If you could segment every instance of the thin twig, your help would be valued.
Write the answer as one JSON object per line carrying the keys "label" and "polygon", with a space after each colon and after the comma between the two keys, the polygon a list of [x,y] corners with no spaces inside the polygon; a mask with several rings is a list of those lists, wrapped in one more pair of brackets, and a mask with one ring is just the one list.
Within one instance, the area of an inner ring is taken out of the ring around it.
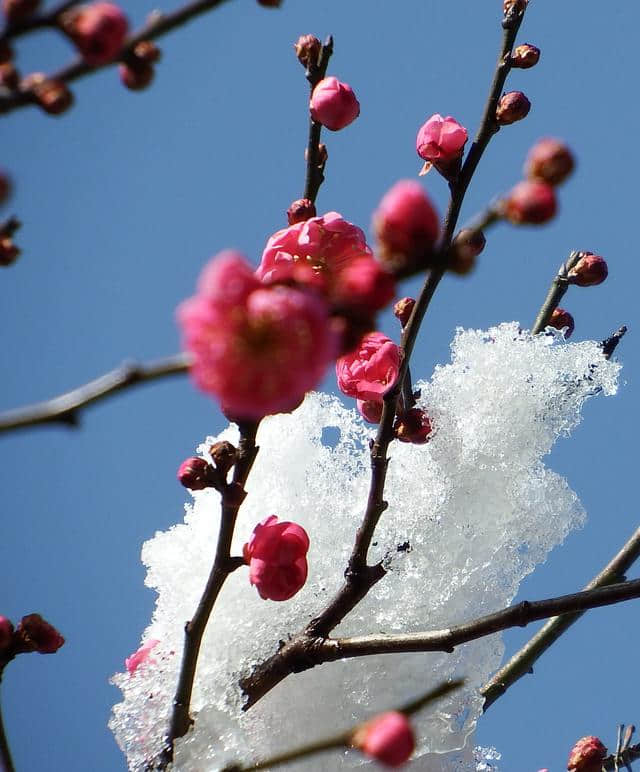
{"label": "thin twig", "polygon": [[[0,703],[0,772],[14,772],[15,768],[14,767],[12,757],[7,738],[4,726],[1,705]],[[2,672],[3,666],[0,665],[0,686],[2,681]]]}
{"label": "thin twig", "polygon": [[[530,672],[533,665],[551,645],[569,629],[582,615],[585,611],[579,611],[562,615],[549,620],[511,659],[508,663],[499,670],[481,690],[481,694],[485,697],[484,712],[518,680]],[[628,541],[606,567],[586,585],[585,590],[593,590],[623,581],[625,573],[640,556],[640,528],[638,528]]]}
{"label": "thin twig", "polygon": [[[68,83],[120,61],[125,60],[138,43],[144,40],[154,40],[183,25],[194,18],[221,5],[227,0],[197,0],[166,14],[159,12],[154,13],[146,24],[137,32],[127,39],[119,53],[109,63],[98,65],[88,65],[83,59],[79,59],[49,76],[52,79]],[[11,91],[5,88],[0,88],[0,114],[34,102],[31,92],[27,90]]]}
{"label": "thin twig", "polygon": [[255,667],[252,672],[239,682],[245,697],[244,711],[248,709],[291,673],[305,668],[305,662],[313,660],[318,646],[351,610],[366,596],[369,590],[386,574],[382,564],[367,565],[367,555],[378,521],[388,505],[384,498],[384,488],[388,463],[387,450],[393,438],[393,424],[399,397],[420,326],[435,291],[446,270],[447,257],[466,191],[478,164],[491,138],[499,129],[495,117],[497,104],[510,68],[511,51],[524,14],[512,12],[503,22],[504,33],[495,73],[478,132],[457,178],[450,183],[451,195],[435,266],[427,277],[401,338],[401,362],[396,385],[385,394],[381,421],[370,453],[372,473],[368,499],[362,523],[358,530],[345,574],[345,582],[326,608],[275,654]]}
{"label": "thin twig", "polygon": [[39,29],[56,26],[61,15],[63,13],[71,7],[78,4],[78,0],[63,0],[65,1],[47,11],[27,16],[24,18],[13,21],[7,20],[0,34],[0,46],[29,32]]}
{"label": "thin twig", "polygon": [[207,583],[193,617],[185,626],[185,640],[180,672],[174,700],[170,726],[162,756],[154,768],[163,770],[172,761],[174,741],[186,734],[192,722],[190,714],[190,704],[201,642],[214,605],[226,579],[240,564],[230,556],[232,538],[239,509],[246,495],[244,487],[258,451],[255,441],[258,423],[240,424],[240,440],[231,483],[224,486],[221,492],[221,516],[215,556]]}
{"label": "thin twig", "polygon": [[82,409],[97,401],[107,398],[122,390],[150,381],[187,372],[191,360],[187,354],[180,353],[172,356],[146,363],[125,362],[120,366],[90,382],[54,398],[35,404],[7,411],[0,414],[0,433],[38,425],[51,424],[62,424],[72,427],[79,426],[79,414]]}
{"label": "thin twig", "polygon": [[558,307],[561,300],[569,287],[568,276],[569,272],[579,260],[581,255],[580,251],[572,251],[567,260],[560,267],[550,286],[547,296],[537,315],[531,330],[532,334],[537,334],[543,331],[548,324],[554,310]]}
{"label": "thin twig", "polygon": [[[324,168],[326,160],[321,157],[320,150],[320,140],[322,124],[309,117],[309,134],[306,155],[306,177],[303,197],[315,203],[319,188],[324,180]],[[333,51],[333,39],[330,35],[321,47],[317,63],[310,63],[306,73],[306,76],[310,86],[310,97],[314,88],[325,76],[329,61]]]}
{"label": "thin twig", "polygon": [[610,359],[616,349],[622,338],[627,332],[627,327],[623,325],[609,337],[601,342],[601,348],[606,359]]}

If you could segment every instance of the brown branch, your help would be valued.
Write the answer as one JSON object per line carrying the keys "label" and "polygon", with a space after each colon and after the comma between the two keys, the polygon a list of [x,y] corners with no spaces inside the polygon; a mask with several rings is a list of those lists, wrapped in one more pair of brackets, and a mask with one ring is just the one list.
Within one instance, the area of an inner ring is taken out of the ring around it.
{"label": "brown branch", "polygon": [[0,48],[11,40],[15,39],[26,34],[31,31],[44,28],[57,26],[60,15],[73,6],[78,4],[78,0],[66,0],[48,11],[36,14],[32,14],[24,18],[13,21],[7,20],[0,34]]}
{"label": "brown branch", "polygon": [[606,359],[610,359],[616,349],[622,338],[627,332],[627,327],[623,325],[619,329],[606,339],[601,342],[601,348]]}
{"label": "brown branch", "polygon": [[441,630],[393,635],[387,634],[357,636],[340,639],[326,639],[318,651],[322,662],[346,658],[397,653],[442,651],[451,653],[456,646],[517,626],[523,627],[534,621],[572,612],[583,612],[590,609],[622,602],[640,597],[640,579],[575,593],[537,601],[524,601],[499,611],[462,624]]}
{"label": "brown branch", "polygon": [[[126,59],[138,43],[144,40],[154,40],[183,25],[194,18],[221,5],[225,0],[197,0],[166,14],[160,12],[154,13],[147,23],[137,32],[127,39],[119,53],[109,63],[92,66],[79,59],[48,77],[52,79],[68,83],[118,62]],[[0,88],[0,114],[34,102],[31,93],[27,90],[11,91],[5,88]]]}
{"label": "brown branch", "polygon": [[[322,124],[309,117],[309,134],[306,155],[306,176],[303,197],[315,203],[319,188],[324,180],[324,167],[327,159],[322,157],[320,151],[320,140]],[[333,39],[330,35],[321,47],[317,63],[310,63],[306,73],[307,79],[310,85],[310,97],[314,88],[325,76],[329,61],[333,51]]]}
{"label": "brown branch", "polygon": [[[14,772],[15,769],[4,726],[2,715],[1,704],[0,705],[0,770],[3,772]],[[2,681],[2,672],[4,665],[0,664],[0,686]]]}
{"label": "brown branch", "polygon": [[627,748],[618,754],[612,754],[603,760],[602,764],[602,768],[606,770],[616,770],[625,765],[629,770],[631,762],[640,758],[640,742]]}
{"label": "brown branch", "polygon": [[524,14],[511,11],[503,22],[504,33],[495,73],[478,132],[457,178],[450,183],[451,197],[446,217],[436,265],[427,277],[401,338],[401,363],[396,384],[385,396],[380,425],[370,453],[372,472],[368,500],[362,523],[358,530],[345,574],[345,582],[324,611],[288,642],[274,655],[256,666],[252,672],[239,682],[245,696],[245,711],[287,676],[313,665],[318,647],[326,637],[384,575],[385,571],[381,563],[371,566],[367,564],[368,550],[379,519],[388,505],[383,496],[388,463],[387,450],[393,438],[393,426],[398,400],[420,326],[435,291],[446,270],[447,256],[465,195],[476,168],[491,138],[499,129],[495,118],[496,108],[510,67],[511,51]]}
{"label": "brown branch", "polygon": [[180,672],[174,700],[170,726],[161,758],[153,768],[164,769],[172,761],[174,741],[186,734],[192,722],[190,715],[190,704],[201,642],[214,605],[226,579],[240,564],[230,556],[232,538],[239,509],[246,495],[245,484],[258,451],[255,441],[258,423],[240,424],[240,439],[232,482],[223,486],[221,493],[221,516],[215,556],[207,583],[193,617],[185,626],[185,640]]}
{"label": "brown branch", "polygon": [[181,353],[145,364],[126,362],[115,369],[86,384],[46,401],[0,413],[0,433],[33,426],[56,423],[74,427],[78,426],[80,410],[97,401],[107,398],[120,391],[153,380],[184,373],[189,369],[189,355]]}
{"label": "brown branch", "polygon": [[581,255],[580,251],[572,251],[567,260],[560,267],[550,286],[547,296],[537,315],[531,330],[532,334],[537,334],[543,331],[548,324],[554,310],[558,307],[561,300],[569,287],[568,276],[569,272],[579,260]]}
{"label": "brown branch", "polygon": [[[582,615],[585,611],[576,611],[549,620],[511,659],[508,663],[499,670],[481,690],[481,694],[485,697],[484,709],[485,711],[516,682],[531,671],[533,665],[551,645],[567,631]],[[585,592],[617,583],[624,579],[624,574],[640,556],[640,528],[638,528],[628,541],[606,567],[585,586]]]}

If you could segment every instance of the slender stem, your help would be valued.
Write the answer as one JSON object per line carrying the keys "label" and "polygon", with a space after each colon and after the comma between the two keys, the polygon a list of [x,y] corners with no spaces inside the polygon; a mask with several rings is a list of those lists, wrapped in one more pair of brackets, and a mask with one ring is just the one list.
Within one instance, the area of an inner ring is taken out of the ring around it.
{"label": "slender stem", "polygon": [[388,505],[383,496],[388,463],[387,450],[393,438],[393,425],[398,401],[420,326],[436,289],[446,270],[446,260],[466,192],[478,164],[491,138],[499,129],[495,117],[497,104],[510,68],[511,51],[524,13],[511,13],[503,22],[504,33],[495,73],[478,132],[465,161],[456,179],[450,183],[451,195],[435,266],[428,275],[402,335],[401,344],[401,361],[396,385],[385,394],[381,420],[370,454],[372,472],[368,499],[362,523],[358,530],[345,575],[345,582],[324,610],[274,655],[256,666],[249,675],[241,679],[240,684],[245,696],[244,710],[248,709],[264,695],[290,674],[317,664],[317,651],[326,637],[384,575],[385,571],[381,563],[371,566],[367,565],[367,555],[378,521]]}
{"label": "slender stem", "polygon": [[38,403],[0,413],[0,433],[32,426],[55,423],[78,427],[80,410],[95,402],[109,397],[122,390],[153,380],[184,373],[188,370],[190,361],[189,356],[183,353],[146,363],[126,362],[113,370],[90,382],[54,398]]}
{"label": "slender stem", "polygon": [[[514,655],[508,663],[499,670],[481,690],[481,694],[485,697],[484,710],[486,711],[511,686],[526,674],[530,673],[533,665],[551,645],[567,631],[582,615],[585,611],[577,611],[552,618]],[[585,590],[593,590],[619,582],[624,579],[624,574],[640,556],[640,528],[638,528],[628,541],[606,567],[586,585]]]}
{"label": "slender stem", "polygon": [[10,40],[17,38],[37,29],[56,26],[59,16],[71,7],[77,4],[77,0],[66,0],[45,12],[31,15],[15,21],[6,21],[4,27],[0,33],[0,46]]}
{"label": "slender stem", "polygon": [[[0,704],[0,772],[14,772],[15,768],[14,767],[10,750],[4,726],[2,714],[1,703]],[[2,680],[2,667],[0,667],[0,687]]]}
{"label": "slender stem", "polygon": [[[81,59],[50,75],[52,79],[68,83],[126,58],[139,42],[143,40],[153,40],[183,25],[194,18],[221,5],[227,0],[196,0],[166,14],[160,12],[154,13],[146,24],[136,33],[127,39],[119,53],[109,63],[98,65],[89,65]],[[0,113],[4,113],[33,102],[31,93],[25,90],[11,91],[5,88],[0,88]]]}
{"label": "slender stem", "polygon": [[531,622],[570,612],[583,612],[590,609],[622,602],[640,597],[640,580],[633,580],[568,595],[535,601],[526,601],[465,623],[441,630],[393,635],[377,634],[338,639],[327,639],[319,651],[323,661],[382,654],[440,651],[452,652],[456,646],[514,627],[527,625]]}
{"label": "slender stem", "polygon": [[605,759],[602,764],[602,768],[606,770],[613,770],[618,769],[620,764],[624,764],[628,770],[630,767],[630,763],[635,760],[640,759],[640,743],[638,743],[625,749],[619,754],[612,754]]}
{"label": "slender stem", "polygon": [[547,295],[537,315],[531,330],[532,334],[537,334],[543,331],[548,324],[554,310],[558,307],[561,300],[568,289],[569,285],[567,277],[568,273],[580,258],[581,253],[577,251],[572,251],[566,262],[561,265],[559,270],[552,282]]}
{"label": "slender stem", "polygon": [[[324,168],[326,160],[320,156],[320,141],[322,125],[309,117],[309,134],[306,155],[306,177],[303,197],[315,203],[319,188],[324,180]],[[311,63],[307,71],[307,77],[310,87],[310,97],[314,88],[325,76],[329,61],[333,51],[333,37],[329,36],[321,48],[317,63]]]}
{"label": "slender stem", "polygon": [[157,768],[164,769],[172,761],[174,741],[186,734],[192,722],[190,715],[190,706],[200,648],[206,627],[217,598],[228,575],[240,564],[230,556],[231,543],[238,513],[246,494],[244,487],[258,451],[255,441],[258,423],[240,424],[240,442],[232,482],[223,488],[221,499],[221,516],[215,557],[207,583],[193,617],[185,626],[185,641],[181,666],[165,748]]}

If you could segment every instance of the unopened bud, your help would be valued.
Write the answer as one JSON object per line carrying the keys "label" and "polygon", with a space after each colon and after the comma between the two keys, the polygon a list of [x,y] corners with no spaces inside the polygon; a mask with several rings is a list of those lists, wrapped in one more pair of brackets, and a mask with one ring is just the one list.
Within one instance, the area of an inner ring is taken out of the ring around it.
{"label": "unopened bud", "polygon": [[149,40],[144,40],[137,43],[133,49],[133,53],[136,58],[150,64],[157,62],[161,57],[161,51],[155,43]]}
{"label": "unopened bud", "polygon": [[191,490],[201,490],[213,486],[214,478],[212,467],[205,459],[198,457],[191,457],[182,462],[177,473],[177,477],[180,483],[185,487]]}
{"label": "unopened bud", "polygon": [[396,302],[393,308],[393,313],[400,322],[402,327],[406,327],[416,302],[412,297],[406,297]]}
{"label": "unopened bud", "polygon": [[552,219],[556,212],[557,206],[554,188],[543,182],[526,180],[517,184],[510,192],[501,205],[501,214],[513,224],[542,224]]}
{"label": "unopened bud", "polygon": [[38,614],[34,613],[23,617],[15,632],[15,648],[18,653],[36,651],[42,654],[55,653],[65,642],[64,637],[49,623]]}
{"label": "unopened bud", "polygon": [[368,756],[381,762],[385,765],[391,767],[397,767],[403,765],[411,756],[415,747],[415,736],[409,720],[402,712],[392,711],[380,715],[357,728],[351,736],[351,744]]}
{"label": "unopened bud", "polygon": [[557,308],[553,311],[547,325],[561,331],[566,328],[565,335],[565,339],[568,339],[573,333],[575,326],[574,320],[571,314],[567,311],[561,308]]}
{"label": "unopened bud", "polygon": [[132,59],[125,64],[121,64],[118,69],[121,82],[127,88],[135,91],[145,89],[152,82],[154,75],[154,69],[153,65],[140,59]]}
{"label": "unopened bud", "polygon": [[531,106],[530,102],[523,92],[517,91],[504,93],[498,104],[496,112],[496,119],[499,125],[508,125],[521,120],[526,117],[530,110]]}
{"label": "unopened bud", "polygon": [[428,416],[426,412],[419,408],[412,408],[398,416],[394,428],[395,435],[398,440],[414,444],[425,444],[429,439],[432,433],[432,427]]}
{"label": "unopened bud", "polygon": [[528,0],[503,0],[503,11],[505,18],[513,14],[519,15],[525,11],[527,6]]}
{"label": "unopened bud", "polygon": [[538,63],[540,56],[540,49],[530,44],[523,44],[516,47],[513,52],[511,59],[511,66],[515,68],[526,69],[533,67]]}
{"label": "unopened bud", "polygon": [[359,412],[366,421],[373,424],[378,424],[381,419],[384,404],[382,400],[378,401],[372,400],[362,400],[358,399],[356,405]]}
{"label": "unopened bud", "polygon": [[9,22],[12,23],[26,18],[32,15],[37,9],[40,4],[40,0],[3,0],[2,5],[4,13]]}
{"label": "unopened bud", "polygon": [[13,625],[9,619],[1,615],[0,616],[0,663],[2,654],[7,650],[12,642],[14,629]]}
{"label": "unopened bud", "polygon": [[486,238],[481,230],[469,228],[464,228],[458,233],[453,242],[450,254],[448,266],[449,270],[459,275],[467,275],[475,266],[476,258],[483,250],[486,244]]}
{"label": "unopened bud", "polygon": [[53,115],[58,115],[66,111],[73,104],[73,95],[66,85],[61,81],[47,78],[43,73],[32,73],[24,78],[21,85],[22,89],[27,91],[31,91],[35,100],[44,111]]}
{"label": "unopened bud", "polygon": [[302,222],[316,216],[316,208],[314,204],[311,200],[303,198],[295,201],[291,204],[287,211],[287,216],[289,226]]}
{"label": "unopened bud", "polygon": [[600,740],[600,739],[594,736],[586,736],[577,741],[570,753],[567,765],[567,769],[571,772],[600,772],[602,767],[602,763],[607,754],[607,749]]}
{"label": "unopened bud", "polygon": [[311,66],[317,65],[318,60],[322,46],[321,41],[316,37],[310,34],[301,35],[294,45],[296,55],[301,64],[307,69]]}
{"label": "unopened bud", "polygon": [[0,239],[0,266],[10,266],[17,258],[20,255],[21,251],[13,242],[11,238],[7,236],[2,236]]}
{"label": "unopened bud", "polygon": [[209,448],[209,453],[212,458],[214,465],[221,475],[225,480],[228,472],[235,463],[237,458],[237,450],[233,444],[227,441],[221,441],[216,443]]}
{"label": "unopened bud", "polygon": [[525,175],[528,179],[539,180],[552,185],[557,185],[564,181],[571,173],[575,166],[575,161],[572,153],[568,146],[559,140],[551,138],[542,138],[530,150],[525,163]]}
{"label": "unopened bud", "polygon": [[0,204],[4,203],[8,199],[10,195],[12,186],[10,177],[4,170],[0,169]]}
{"label": "unopened bud", "polygon": [[10,90],[15,91],[18,87],[20,80],[19,74],[12,62],[9,61],[4,63],[0,64],[0,84]]}
{"label": "unopened bud", "polygon": [[580,258],[574,266],[568,271],[568,281],[572,284],[583,287],[590,286],[594,286],[604,282],[608,275],[608,267],[606,262],[602,257],[589,252],[582,252]]}
{"label": "unopened bud", "polygon": [[99,66],[112,60],[119,52],[126,38],[128,27],[128,21],[122,9],[114,3],[99,1],[77,8],[73,8],[61,18],[61,27],[69,35],[89,66]]}

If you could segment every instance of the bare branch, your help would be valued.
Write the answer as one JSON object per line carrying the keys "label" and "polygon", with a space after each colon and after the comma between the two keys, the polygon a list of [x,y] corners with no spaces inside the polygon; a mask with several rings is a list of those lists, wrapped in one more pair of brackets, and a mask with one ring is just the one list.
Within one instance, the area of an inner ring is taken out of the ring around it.
{"label": "bare branch", "polygon": [[561,266],[553,280],[546,298],[537,315],[531,330],[532,334],[536,334],[543,331],[548,324],[553,312],[558,306],[569,286],[568,277],[569,272],[579,260],[582,254],[578,251],[572,251],[566,261]]}
{"label": "bare branch", "polygon": [[[320,140],[322,125],[310,117],[309,134],[306,155],[306,177],[303,198],[308,199],[315,203],[319,188],[324,180],[324,168],[325,162],[320,153]],[[333,39],[330,35],[322,46],[317,63],[310,64],[307,71],[307,79],[310,85],[310,95],[318,83],[325,77],[329,61],[333,51]]]}
{"label": "bare branch", "polygon": [[64,424],[75,428],[79,423],[79,411],[95,402],[106,398],[125,389],[154,380],[187,372],[191,360],[187,354],[182,353],[143,364],[128,362],[88,383],[52,399],[28,406],[7,411],[0,414],[0,433],[45,424]]}
{"label": "bare branch", "polygon": [[[584,614],[583,610],[561,615],[549,620],[511,659],[506,665],[497,672],[481,691],[485,699],[484,709],[485,711],[516,682],[531,671],[533,665],[551,645],[567,631]],[[585,586],[585,592],[617,583],[624,579],[624,574],[640,556],[640,528],[638,528],[628,541],[606,567]]]}

